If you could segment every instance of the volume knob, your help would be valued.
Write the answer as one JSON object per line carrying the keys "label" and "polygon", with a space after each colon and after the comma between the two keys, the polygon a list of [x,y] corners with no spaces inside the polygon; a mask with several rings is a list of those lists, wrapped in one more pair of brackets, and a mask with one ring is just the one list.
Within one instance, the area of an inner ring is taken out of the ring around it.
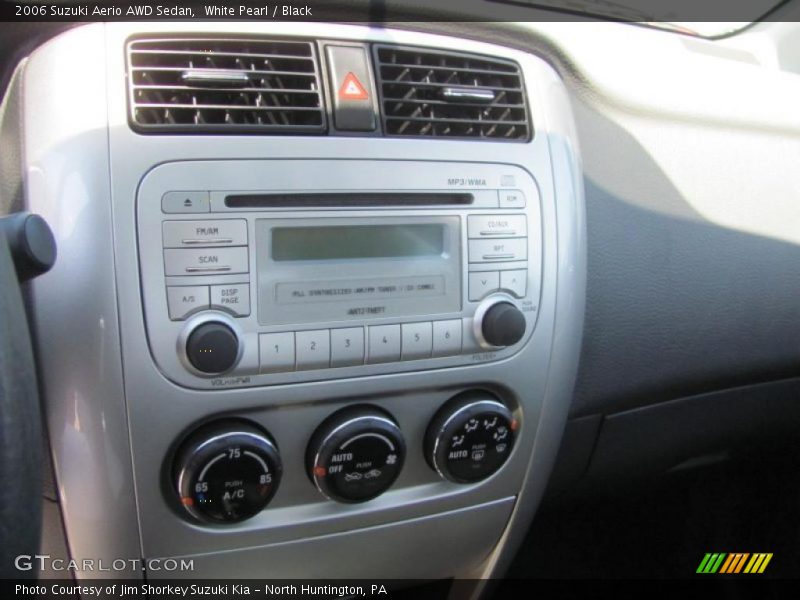
{"label": "volume knob", "polygon": [[240,350],[238,337],[231,327],[219,321],[209,321],[201,324],[192,330],[186,341],[186,356],[191,364],[196,370],[209,375],[224,373],[233,368],[238,361]]}
{"label": "volume knob", "polygon": [[480,322],[480,332],[485,342],[492,346],[503,347],[514,345],[522,339],[526,330],[526,321],[523,312],[510,302],[500,301],[489,306]]}

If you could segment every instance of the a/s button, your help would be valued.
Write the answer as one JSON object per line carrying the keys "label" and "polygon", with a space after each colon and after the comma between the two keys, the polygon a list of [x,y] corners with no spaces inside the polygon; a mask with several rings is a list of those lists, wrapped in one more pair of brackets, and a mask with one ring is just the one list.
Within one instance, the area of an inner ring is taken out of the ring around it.
{"label": "a/s button", "polygon": [[167,290],[169,314],[171,320],[183,320],[192,313],[209,307],[209,288],[206,286],[169,286]]}

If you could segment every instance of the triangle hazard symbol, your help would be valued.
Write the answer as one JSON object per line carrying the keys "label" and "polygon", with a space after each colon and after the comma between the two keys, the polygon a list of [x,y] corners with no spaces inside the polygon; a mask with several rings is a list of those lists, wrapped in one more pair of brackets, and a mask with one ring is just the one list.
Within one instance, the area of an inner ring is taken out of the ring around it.
{"label": "triangle hazard symbol", "polygon": [[368,92],[353,72],[348,72],[338,92],[340,99],[347,100],[367,100],[369,97]]}

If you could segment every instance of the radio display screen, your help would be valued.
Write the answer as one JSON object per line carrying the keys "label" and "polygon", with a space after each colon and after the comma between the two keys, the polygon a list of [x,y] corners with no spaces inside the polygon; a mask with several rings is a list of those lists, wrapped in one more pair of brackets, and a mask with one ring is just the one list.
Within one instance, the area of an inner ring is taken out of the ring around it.
{"label": "radio display screen", "polygon": [[444,252],[445,242],[445,227],[441,224],[424,223],[420,224],[319,226],[317,227],[277,227],[272,229],[272,260],[277,261],[310,261],[327,260],[441,256]]}

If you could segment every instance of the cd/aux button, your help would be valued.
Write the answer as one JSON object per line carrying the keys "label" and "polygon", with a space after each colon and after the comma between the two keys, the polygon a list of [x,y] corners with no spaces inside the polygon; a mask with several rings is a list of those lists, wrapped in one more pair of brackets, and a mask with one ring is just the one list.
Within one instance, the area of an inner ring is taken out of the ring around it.
{"label": "cd/aux button", "polygon": [[513,237],[525,237],[527,233],[526,220],[525,215],[518,214],[514,215],[468,215],[468,238]]}
{"label": "cd/aux button", "polygon": [[232,285],[221,285],[211,286],[211,304],[213,308],[218,308],[229,311],[234,315],[238,317],[248,316],[250,313],[250,307],[249,284],[234,284]]}

